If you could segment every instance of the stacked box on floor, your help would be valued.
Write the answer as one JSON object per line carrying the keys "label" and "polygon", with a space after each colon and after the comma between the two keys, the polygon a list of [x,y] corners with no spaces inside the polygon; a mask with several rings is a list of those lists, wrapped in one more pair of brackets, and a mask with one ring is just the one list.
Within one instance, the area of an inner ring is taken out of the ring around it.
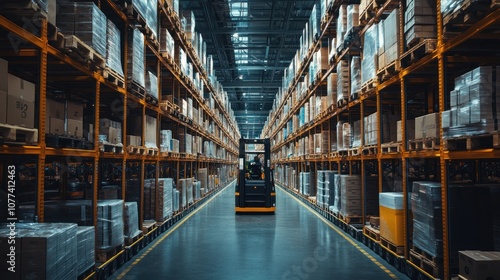
{"label": "stacked box on floor", "polygon": [[129,34],[128,41],[127,66],[127,82],[130,83],[135,82],[140,86],[144,88],[145,86],[145,66],[144,62],[145,56],[145,44],[144,35],[136,28],[132,28],[132,34]]}
{"label": "stacked box on floor", "polygon": [[381,69],[399,58],[399,46],[400,28],[399,30],[400,22],[400,18],[399,9],[394,9],[384,21],[379,25],[379,29],[383,30],[383,38],[379,38],[384,41],[380,45],[379,52],[378,69]]}
{"label": "stacked box on floor", "polygon": [[115,72],[122,77],[124,77],[124,74],[121,59],[122,58],[121,51],[121,36],[120,31],[112,21],[108,19],[107,22],[107,33],[106,56],[106,65]]}
{"label": "stacked box on floor", "polygon": [[437,35],[436,12],[436,6],[433,2],[425,0],[411,0],[407,2],[405,9],[405,22],[404,31],[406,44],[408,47],[416,43],[422,39],[435,39]]}
{"label": "stacked box on floor", "polygon": [[377,77],[378,62],[379,48],[379,30],[378,32],[379,24],[374,24],[368,28],[364,34],[363,55],[361,63],[361,83],[362,85],[371,80]]}
{"label": "stacked box on floor", "polygon": [[379,209],[380,213],[380,236],[390,242],[395,246],[404,246],[404,240],[403,236],[404,228],[404,215],[403,198],[403,194],[398,192],[385,192],[379,194],[379,201],[380,205]]}
{"label": "stacked box on floor", "polygon": [[165,52],[167,53],[173,58],[175,54],[175,48],[174,50],[175,44],[174,40],[167,28],[161,28],[160,31],[160,52]]}
{"label": "stacked box on floor", "polygon": [[204,194],[204,189],[201,188],[201,183],[200,181],[196,181],[194,182],[194,186],[195,198],[194,196],[195,201],[201,199]]}
{"label": "stacked box on floor", "polygon": [[137,202],[133,201],[134,202],[125,202],[124,205],[124,236],[126,239],[130,239],[130,240],[140,234],[141,232],[139,229],[139,220],[138,207]]}
{"label": "stacked box on floor", "polygon": [[199,180],[201,184],[201,188],[203,188],[208,191],[208,169],[206,168],[201,168],[197,170],[197,173],[196,177],[198,181]]}
{"label": "stacked box on floor", "polygon": [[362,145],[361,130],[361,121],[358,120],[353,123],[351,127],[352,131],[352,140],[351,147],[354,148],[360,147]]}
{"label": "stacked box on floor", "polygon": [[45,222],[53,222],[76,223],[81,226],[88,225],[92,225],[92,200],[77,200],[71,201],[67,201],[49,201],[45,202],[44,208],[45,214]]}
{"label": "stacked box on floor", "polygon": [[350,84],[349,75],[349,65],[348,61],[342,60],[337,64],[337,102],[343,100],[349,100],[349,82]]}
{"label": "stacked box on floor", "polygon": [[192,204],[194,201],[194,194],[193,185],[194,179],[192,178],[187,178],[186,181],[186,201],[188,205]]}
{"label": "stacked box on floor", "polygon": [[176,189],[172,189],[172,197],[173,211],[176,212],[180,210],[180,192]]}
{"label": "stacked box on floor", "polygon": [[185,179],[179,179],[177,185],[177,189],[179,192],[179,205],[181,209],[187,206],[187,180]]}
{"label": "stacked box on floor", "polygon": [[143,204],[144,218],[146,220],[154,220],[155,218],[155,212],[156,190],[155,192],[156,184],[156,180],[154,179],[145,179],[144,182],[144,206]]}
{"label": "stacked box on floor", "polygon": [[310,179],[309,172],[300,172],[300,183],[299,181],[300,189],[300,193],[304,195],[309,195]]}
{"label": "stacked box on floor", "polygon": [[57,26],[64,35],[74,35],[91,47],[104,58],[106,55],[106,48],[107,20],[105,15],[93,2],[78,2],[76,3],[63,3],[59,5],[59,10],[57,14]]}
{"label": "stacked box on floor", "polygon": [[498,108],[500,104],[500,98],[497,97],[500,86],[500,66],[495,67],[489,66],[481,66],[460,76],[455,79],[455,87],[450,93],[450,110],[443,111],[442,116],[442,125],[445,137],[457,137],[466,135],[470,135],[490,133],[498,129],[497,123],[500,118]]}
{"label": "stacked box on floor", "polygon": [[433,256],[442,256],[442,252],[441,248],[443,235],[442,235],[441,194],[441,184],[433,182],[413,182],[411,201],[411,207],[413,215],[413,245]]}
{"label": "stacked box on floor", "polygon": [[160,221],[164,221],[170,217],[172,213],[172,191],[171,191],[174,187],[172,178],[159,178],[158,181],[159,186],[158,195],[158,199],[157,216]]}
{"label": "stacked box on floor", "polygon": [[[12,245],[8,240],[15,240],[16,248],[16,272],[10,275],[16,279],[76,279],[78,275],[78,267],[82,260],[77,258],[77,224],[53,223],[16,223],[16,239],[9,239],[11,230],[6,225],[0,226],[0,248],[5,252],[9,252]],[[7,272],[8,263],[6,254],[2,254],[0,268]]]}
{"label": "stacked box on floor", "polygon": [[95,228],[92,226],[78,226],[76,235],[77,243],[77,258],[76,256],[77,264],[77,275],[81,275],[95,265]]}
{"label": "stacked box on floor", "polygon": [[340,206],[340,211],[341,215],[348,216],[357,216],[362,215],[361,200],[361,179],[359,175],[340,175],[340,184],[341,190],[340,195],[341,199]]}
{"label": "stacked box on floor", "polygon": [[151,95],[154,99],[158,100],[158,80],[155,74],[147,70],[146,81],[145,79],[146,85],[146,92],[150,97]]}
{"label": "stacked box on floor", "polygon": [[326,196],[327,193],[325,189],[326,188],[325,179],[325,175],[324,171],[322,171],[318,170],[316,175],[317,181],[316,202],[317,205],[321,207],[325,207],[326,203],[324,202],[328,199]]}
{"label": "stacked box on floor", "polygon": [[98,210],[98,218],[96,230],[96,247],[99,249],[104,249],[104,250],[115,247],[123,243],[124,239],[123,205],[123,200],[105,200],[103,201],[99,201],[97,206]]}

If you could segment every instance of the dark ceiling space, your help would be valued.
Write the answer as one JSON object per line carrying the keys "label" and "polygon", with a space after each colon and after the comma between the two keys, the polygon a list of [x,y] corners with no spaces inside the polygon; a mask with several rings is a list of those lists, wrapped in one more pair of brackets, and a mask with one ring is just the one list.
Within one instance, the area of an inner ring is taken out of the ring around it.
{"label": "dark ceiling space", "polygon": [[215,74],[228,94],[242,137],[249,138],[258,138],[271,109],[276,94],[282,83],[283,69],[289,66],[299,46],[300,37],[314,5],[318,1],[238,0],[215,0],[187,1],[180,1],[180,9],[193,11],[196,21],[196,31],[202,34],[204,40],[207,44],[207,54],[214,57]]}

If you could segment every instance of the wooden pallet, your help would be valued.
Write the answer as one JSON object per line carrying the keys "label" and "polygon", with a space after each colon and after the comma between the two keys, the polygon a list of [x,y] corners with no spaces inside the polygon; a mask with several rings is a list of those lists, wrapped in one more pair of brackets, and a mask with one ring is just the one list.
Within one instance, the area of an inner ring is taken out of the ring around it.
{"label": "wooden pallet", "polygon": [[67,136],[50,134],[46,134],[46,146],[48,147],[59,148],[82,149],[87,149],[89,150],[93,148],[93,145],[84,139],[83,138],[79,138]]}
{"label": "wooden pallet", "polygon": [[499,1],[495,0],[491,1],[469,0],[461,1],[461,7],[457,10],[449,14],[443,15],[443,24],[445,33],[458,33],[462,32],[480,20],[486,15],[493,10],[498,8]]}
{"label": "wooden pallet", "polygon": [[103,71],[103,77],[109,82],[119,87],[124,88],[125,83],[124,82],[124,77],[112,69],[108,67],[106,67]]}
{"label": "wooden pallet", "polygon": [[402,55],[400,59],[400,63],[402,67],[407,67],[414,63],[426,55],[432,52],[436,49],[437,44],[437,40],[435,39],[425,39],[411,48]]}
{"label": "wooden pallet", "polygon": [[444,139],[443,144],[445,150],[453,151],[466,150],[488,149],[491,148],[497,149],[500,148],[500,132],[496,131],[490,134],[475,135]]}
{"label": "wooden pallet", "polygon": [[377,70],[377,75],[379,82],[383,82],[388,80],[399,73],[400,72],[401,66],[400,62],[398,59],[390,63],[381,69]]}
{"label": "wooden pallet", "polygon": [[403,255],[404,253],[404,246],[397,246],[393,243],[382,237],[380,239],[381,245],[382,245],[392,252],[398,255]]}
{"label": "wooden pallet", "polygon": [[145,150],[145,155],[148,156],[157,156],[159,152],[158,148],[153,147],[149,148],[151,147],[146,147]]}
{"label": "wooden pallet", "polygon": [[171,53],[167,51],[164,51],[160,52],[160,54],[166,61],[167,59],[168,64],[170,65],[174,65],[175,63],[173,58],[171,54],[169,54]]}
{"label": "wooden pallet", "polygon": [[377,145],[367,145],[369,146],[364,146],[362,149],[362,154],[365,155],[377,155],[377,151],[378,149]]}
{"label": "wooden pallet", "polygon": [[146,94],[146,102],[152,105],[158,106],[158,98],[152,95],[148,94]]}
{"label": "wooden pallet", "polygon": [[440,146],[440,139],[438,138],[428,138],[424,139],[410,140],[408,142],[408,150],[410,151],[431,150],[439,150]]}
{"label": "wooden pallet", "polygon": [[131,93],[141,98],[144,98],[146,93],[145,87],[144,87],[140,85],[136,82],[134,81],[132,81],[128,83],[128,88],[127,90]]}
{"label": "wooden pallet", "polygon": [[362,25],[366,25],[370,20],[372,18],[376,15],[380,7],[376,0],[372,0],[367,3],[365,9],[359,13],[359,20]]}
{"label": "wooden pallet", "polygon": [[411,249],[410,250],[410,261],[417,266],[426,272],[434,277],[438,278],[442,275],[443,269],[442,260],[439,258],[434,257],[428,258],[426,257],[430,255],[426,253],[425,254],[421,254],[423,251],[418,252],[415,248]]}
{"label": "wooden pallet", "polygon": [[136,235],[137,236],[130,237],[126,237],[125,240],[125,244],[126,246],[130,246],[131,245],[137,241],[141,238],[142,238],[143,234],[143,232],[139,231],[138,232]]}
{"label": "wooden pallet", "polygon": [[378,85],[378,83],[377,78],[374,78],[362,84],[361,89],[361,93],[362,95],[366,95],[374,91]]}
{"label": "wooden pallet", "polygon": [[19,144],[19,145],[23,144],[36,145],[38,142],[38,129],[30,128],[26,128],[18,126],[5,124],[0,124],[0,129],[1,135],[0,142],[7,143]]}
{"label": "wooden pallet", "polygon": [[370,220],[370,225],[374,228],[378,228],[380,225],[380,217],[374,216],[370,216],[369,222]]}
{"label": "wooden pallet", "polygon": [[99,143],[99,150],[102,152],[113,153],[118,154],[122,154],[124,151],[123,146],[122,144],[118,144],[104,143],[100,142],[102,143]]}
{"label": "wooden pallet", "polygon": [[341,98],[341,99],[337,101],[337,107],[340,108],[347,106],[349,101],[348,98]]}
{"label": "wooden pallet", "polygon": [[146,151],[146,148],[142,146],[136,146],[130,145],[127,147],[127,151],[129,154],[144,155]]}
{"label": "wooden pallet", "polygon": [[339,219],[340,219],[346,223],[349,224],[362,224],[362,216],[356,215],[344,215],[340,213],[339,214]]}
{"label": "wooden pallet", "polygon": [[383,154],[396,153],[400,153],[402,148],[402,143],[400,142],[390,142],[392,143],[387,143],[381,144],[381,151]]}
{"label": "wooden pallet", "polygon": [[348,150],[348,156],[360,156],[361,154],[361,149],[359,148],[351,148],[349,149]]}
{"label": "wooden pallet", "polygon": [[119,245],[114,247],[106,248],[96,248],[95,252],[96,258],[96,262],[100,263],[104,263],[116,255],[125,248],[123,243]]}
{"label": "wooden pallet", "polygon": [[105,69],[105,60],[102,55],[98,54],[95,50],[78,38],[77,36],[73,35],[66,36],[62,35],[64,42],[62,49],[62,51],[68,54],[69,56],[82,63],[90,66],[97,69]]}
{"label": "wooden pallet", "polygon": [[2,8],[0,14],[4,14],[13,15],[20,19],[24,17],[30,19],[34,20],[36,15],[36,19],[47,19],[47,12],[41,7],[46,6],[45,1],[34,0],[32,1],[8,1],[7,3],[3,3]]}
{"label": "wooden pallet", "polygon": [[122,0],[122,5],[124,8],[123,10],[127,17],[130,23],[140,29],[145,29],[147,26],[146,20],[143,15],[140,14],[136,7],[132,4],[128,4],[126,0]]}
{"label": "wooden pallet", "polygon": [[380,241],[380,230],[375,228],[371,226],[366,225],[363,229],[363,233],[368,236],[377,241]]}
{"label": "wooden pallet", "polygon": [[337,157],[341,158],[342,157],[347,157],[349,154],[347,149],[345,150],[338,150],[337,153]]}
{"label": "wooden pallet", "polygon": [[147,234],[151,232],[156,229],[157,226],[156,221],[152,220],[146,220],[142,222],[144,223],[143,224],[142,229],[143,234]]}

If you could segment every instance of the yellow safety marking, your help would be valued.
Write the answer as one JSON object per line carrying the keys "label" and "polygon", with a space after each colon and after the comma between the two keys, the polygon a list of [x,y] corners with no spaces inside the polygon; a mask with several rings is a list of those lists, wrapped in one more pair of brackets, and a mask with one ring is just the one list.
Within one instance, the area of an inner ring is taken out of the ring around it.
{"label": "yellow safety marking", "polygon": [[286,191],[282,190],[284,192],[294,199],[300,204],[303,206],[313,214],[315,215],[327,225],[331,228],[346,240],[350,243],[364,255],[375,264],[385,272],[391,277],[394,279],[399,279],[398,277],[389,270],[383,264],[378,261],[371,255],[365,250],[358,245],[351,237],[352,236],[347,235],[342,231],[325,218],[294,196]]}
{"label": "yellow safety marking", "polygon": [[276,208],[277,207],[268,207],[270,208],[262,207],[235,207],[235,211],[238,212],[275,212]]}
{"label": "yellow safety marking", "polygon": [[218,193],[208,200],[202,205],[183,218],[183,220],[179,222],[172,228],[163,236],[159,239],[147,250],[141,255],[128,267],[115,279],[121,279],[126,276],[127,273],[136,265],[148,254],[157,246],[181,226],[195,214],[205,207],[210,202],[218,196],[224,191],[224,189],[230,186],[233,183],[229,183],[225,188],[220,191]]}

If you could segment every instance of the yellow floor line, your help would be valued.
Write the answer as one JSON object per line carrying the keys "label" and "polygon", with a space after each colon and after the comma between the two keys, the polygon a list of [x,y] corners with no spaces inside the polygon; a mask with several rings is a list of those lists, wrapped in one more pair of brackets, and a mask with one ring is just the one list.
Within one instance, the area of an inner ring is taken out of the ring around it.
{"label": "yellow floor line", "polygon": [[294,199],[312,213],[318,217],[326,224],[340,235],[350,243],[370,260],[385,272],[391,277],[394,279],[399,279],[396,275],[392,273],[388,268],[378,261],[365,250],[358,245],[351,237],[347,235],[342,231],[325,218],[294,196],[286,191],[281,188],[283,187],[277,187],[279,188],[285,193],[287,194]]}
{"label": "yellow floor line", "polygon": [[199,207],[186,216],[163,236],[159,239],[149,248],[141,255],[128,267],[119,275],[118,275],[116,279],[121,279],[126,276],[127,273],[136,265],[147,255],[157,246],[171,234],[181,226],[191,217],[206,206],[206,205],[222,193],[225,189],[231,185],[233,184],[231,183],[221,190],[215,195],[204,203]]}

